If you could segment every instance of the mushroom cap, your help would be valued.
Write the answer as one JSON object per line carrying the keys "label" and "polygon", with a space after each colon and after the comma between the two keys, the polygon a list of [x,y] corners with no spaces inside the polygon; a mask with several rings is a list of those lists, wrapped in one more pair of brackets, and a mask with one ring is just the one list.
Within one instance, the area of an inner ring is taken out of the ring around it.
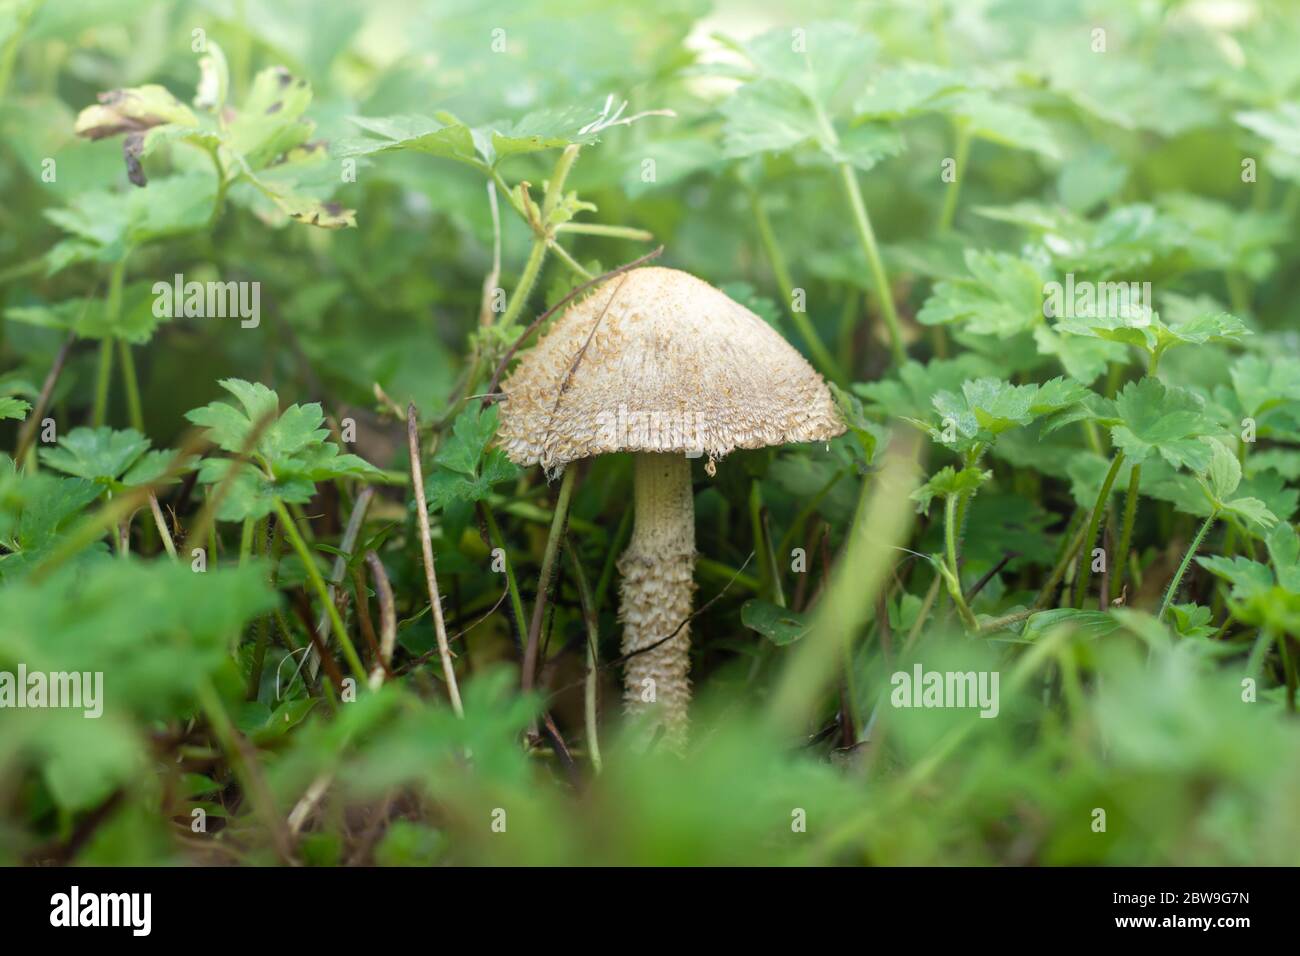
{"label": "mushroom cap", "polygon": [[614,452],[682,452],[721,458],[734,449],[827,440],[845,431],[829,390],[819,374],[768,323],[709,284],[683,271],[645,266],[611,278],[565,311],[501,386],[505,397],[499,419],[498,442],[513,462],[521,465],[542,464],[549,472],[580,458]]}

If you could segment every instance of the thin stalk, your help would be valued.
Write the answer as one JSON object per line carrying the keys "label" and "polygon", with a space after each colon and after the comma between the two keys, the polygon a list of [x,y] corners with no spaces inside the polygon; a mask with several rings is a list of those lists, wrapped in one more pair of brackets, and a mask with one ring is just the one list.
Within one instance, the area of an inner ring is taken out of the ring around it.
{"label": "thin stalk", "polygon": [[177,554],[173,539],[168,528],[156,494],[150,490],[148,499],[152,515],[164,548],[171,559],[176,560]]}
{"label": "thin stalk", "polygon": [[623,226],[594,223],[567,222],[557,226],[555,232],[560,233],[564,232],[568,233],[627,239],[638,241],[650,241],[654,238],[653,233],[646,230]]}
{"label": "thin stalk", "polygon": [[[113,358],[113,337],[107,334],[101,341],[100,356],[92,414],[92,423],[94,427],[100,427],[106,423],[108,399],[112,376]],[[105,324],[110,328],[116,324],[120,315],[122,294],[126,265],[126,254],[112,266],[105,302]]]}
{"label": "thin stalk", "polygon": [[1118,599],[1123,589],[1124,576],[1127,569],[1129,549],[1131,545],[1139,494],[1141,466],[1138,462],[1131,467],[1130,479],[1126,495],[1118,549],[1114,558],[1115,564],[1111,580],[1110,597],[1112,602]]}
{"label": "thin stalk", "polygon": [[274,506],[279,520],[289,541],[306,569],[309,581],[326,610],[336,639],[353,674],[361,684],[365,684],[367,677],[365,670],[340,616],[336,605],[330,598],[328,589],[317,565],[294,521],[283,501],[277,496],[274,500]]}
{"label": "thin stalk", "polygon": [[[271,616],[263,613],[256,622],[256,636],[246,697],[250,702],[258,699],[267,646],[270,640]],[[264,547],[267,554],[271,552],[274,546],[275,533],[272,529],[272,523],[269,516],[258,521],[255,530],[255,546],[260,556]],[[270,580],[271,588],[275,589],[278,570],[273,564]]]}
{"label": "thin stalk", "polygon": [[589,754],[594,771],[598,774],[603,770],[598,735],[598,684],[599,666],[598,643],[599,629],[598,618],[589,583],[576,549],[570,545],[567,551],[573,571],[586,629],[586,663],[587,671],[584,684],[584,721]]}
{"label": "thin stalk", "polygon": [[251,517],[246,517],[242,523],[240,548],[238,561],[240,566],[246,565],[250,557],[256,528],[256,521]]}
{"label": "thin stalk", "polygon": [[563,535],[577,468],[571,464],[564,472],[556,502],[539,575],[537,594],[525,644],[521,682],[522,690],[528,692],[534,685],[534,675],[542,625],[550,587],[555,568],[555,562]]}
{"label": "thin stalk", "polygon": [[106,423],[108,398],[112,374],[113,360],[113,341],[111,337],[106,337],[101,340],[100,346],[98,367],[92,412],[92,426],[98,428]]}
{"label": "thin stalk", "polygon": [[123,379],[126,395],[129,421],[132,428],[144,435],[144,427],[141,398],[135,366],[130,344],[124,339],[117,339],[118,351],[123,374]]}
{"label": "thin stalk", "polygon": [[940,233],[949,232],[954,221],[962,182],[964,177],[972,140],[972,132],[966,119],[958,119],[954,121],[955,141],[954,174],[953,182],[949,183],[937,228]]}
{"label": "thin stalk", "polygon": [[545,255],[547,244],[545,238],[535,238],[523,271],[508,304],[500,324],[502,328],[510,329],[521,314],[539,274]]}
{"label": "thin stalk", "polygon": [[842,385],[846,380],[843,371],[821,340],[811,322],[806,311],[794,309],[794,284],[784,255],[778,243],[761,196],[755,192],[752,205],[759,236],[782,295],[786,311],[796,326],[820,372],[825,376]]}
{"label": "thin stalk", "polygon": [[619,525],[609,549],[594,593],[594,603],[597,608],[602,607],[609,586],[612,580],[617,557],[625,548],[630,537],[632,528],[633,508],[625,508]]}
{"label": "thin stalk", "polygon": [[493,548],[500,549],[505,557],[505,572],[517,638],[522,643],[526,638],[526,617],[516,576],[502,535],[492,510],[486,501],[480,501],[479,505]]}
{"label": "thin stalk", "polygon": [[1087,534],[1082,543],[1081,563],[1075,591],[1074,607],[1081,608],[1086,597],[1092,574],[1092,565],[1090,554],[1093,545],[1096,541],[1100,526],[1116,477],[1125,457],[1123,451],[1117,452],[1105,477],[1090,517]]}
{"label": "thin stalk", "polygon": [[1033,610],[1044,610],[1054,599],[1057,587],[1065,575],[1072,560],[1083,542],[1086,526],[1082,519],[1083,512],[1081,508],[1067,527],[1067,540],[1047,581],[1043,586],[1033,606]]}
{"label": "thin stalk", "polygon": [[432,612],[442,669],[452,707],[457,717],[463,718],[464,713],[446,631],[436,574],[424,485],[415,406],[413,402],[407,405],[407,426],[411,479],[415,500],[427,589]]}
{"label": "thin stalk", "polygon": [[373,550],[367,552],[365,559],[371,575],[380,607],[380,617],[379,658],[371,676],[371,689],[378,689],[389,669],[396,642],[396,619],[394,599],[391,586],[381,561]]}
{"label": "thin stalk", "polygon": [[959,520],[957,513],[959,495],[948,495],[945,500],[945,539],[948,565],[945,577],[951,597],[964,623],[972,630],[978,630],[978,624],[963,595],[960,583],[960,577],[957,560],[956,529]]}
{"label": "thin stalk", "polygon": [[870,269],[888,332],[892,358],[895,365],[901,365],[906,357],[902,341],[901,327],[893,299],[891,286],[881,258],[872,226],[853,168],[848,163],[840,163],[839,168],[842,181],[853,215],[856,230]]}
{"label": "thin stalk", "polygon": [[1182,579],[1192,559],[1217,516],[1217,509],[1207,518],[1200,528],[1184,556],[1164,597],[1157,619],[1163,621],[1177,591],[1181,584]]}

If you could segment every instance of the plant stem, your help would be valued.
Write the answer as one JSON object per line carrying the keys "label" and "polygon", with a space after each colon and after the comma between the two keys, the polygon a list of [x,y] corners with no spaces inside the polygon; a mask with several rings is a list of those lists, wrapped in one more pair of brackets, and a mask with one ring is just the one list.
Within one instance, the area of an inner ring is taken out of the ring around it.
{"label": "plant stem", "polygon": [[278,496],[273,500],[276,513],[288,539],[304,565],[309,580],[328,614],[332,629],[351,671],[361,685],[366,683],[367,675],[355,648],[347,633],[336,605],[330,598],[328,589],[317,565],[294,521],[283,501]]}
{"label": "plant stem", "polygon": [[149,491],[148,499],[152,515],[164,548],[171,559],[175,560],[177,556],[176,549],[156,495],[153,491]]}
{"label": "plant stem", "polygon": [[956,529],[959,522],[957,511],[959,495],[948,495],[945,499],[945,540],[947,552],[948,573],[945,578],[952,599],[964,623],[972,630],[978,630],[978,624],[965,600],[960,583],[960,577],[957,560]]}
{"label": "plant stem", "polygon": [[949,183],[937,228],[937,232],[944,233],[949,232],[954,221],[962,182],[970,151],[972,136],[968,122],[964,119],[954,120],[955,137],[954,180]]}
{"label": "plant stem", "polygon": [[92,412],[92,426],[97,428],[105,424],[106,412],[113,365],[113,341],[111,337],[106,337],[101,340],[99,355],[99,360]]}
{"label": "plant stem", "polygon": [[1105,477],[1089,520],[1088,529],[1082,544],[1080,571],[1076,583],[1074,606],[1081,609],[1086,596],[1092,573],[1091,550],[1096,541],[1100,526],[1116,477],[1125,457],[1123,451],[1117,452]]}
{"label": "plant stem", "polygon": [[1217,510],[1210,514],[1200,528],[1183,558],[1167,591],[1156,619],[1163,621],[1183,578],[1192,558],[1199,548],[1202,541],[1217,517]]}
{"label": "plant stem", "polygon": [[617,238],[621,238],[639,241],[651,241],[654,237],[650,231],[629,227],[592,223],[566,222],[557,226],[555,231],[559,233],[563,232]]}
{"label": "plant stem", "polygon": [[761,196],[756,192],[751,203],[760,239],[783,297],[785,309],[796,326],[820,372],[828,378],[840,384],[846,381],[843,371],[820,339],[805,310],[796,310],[794,306],[794,284],[783,252],[778,244]]}
{"label": "plant stem", "polygon": [[861,194],[854,170],[848,163],[841,163],[838,168],[850,205],[859,239],[867,259],[888,332],[892,358],[895,365],[901,365],[906,357],[902,341],[901,328],[893,299],[892,290],[877,245],[870,219]]}
{"label": "plant stem", "polygon": [[1132,467],[1125,503],[1118,549],[1114,558],[1114,567],[1111,580],[1110,597],[1112,602],[1118,598],[1122,592],[1125,573],[1128,565],[1128,555],[1131,544],[1139,493],[1141,470],[1141,463],[1134,463]]}
{"label": "plant stem", "polygon": [[521,685],[523,691],[527,692],[533,688],[540,636],[549,591],[555,568],[555,562],[564,533],[565,524],[577,469],[576,465],[570,464],[564,471],[553,514],[538,581],[537,594],[529,627],[524,652]]}
{"label": "plant stem", "polygon": [[480,501],[479,506],[493,547],[501,550],[505,558],[505,571],[510,600],[515,623],[516,636],[521,646],[526,639],[526,618],[516,576],[502,535],[492,510],[486,501]]}
{"label": "plant stem", "polygon": [[[101,341],[100,358],[92,416],[92,423],[95,428],[106,424],[108,397],[111,383],[113,360],[113,336],[108,332]],[[127,258],[125,253],[112,267],[105,302],[105,325],[110,329],[115,326],[120,316],[122,294]]]}
{"label": "plant stem", "polygon": [[132,428],[144,435],[144,426],[140,393],[135,367],[130,344],[124,339],[118,339],[117,343],[123,373],[123,377],[126,394],[129,420]]}
{"label": "plant stem", "polygon": [[586,663],[587,671],[584,684],[584,708],[585,728],[589,754],[595,772],[599,774],[603,770],[598,737],[598,679],[599,671],[598,638],[599,630],[598,619],[589,584],[576,549],[570,544],[567,551],[573,570],[586,630]]}
{"label": "plant stem", "polygon": [[503,328],[510,329],[521,314],[539,274],[545,255],[547,244],[545,238],[535,238],[523,271],[512,295],[499,325]]}
{"label": "plant stem", "polygon": [[449,698],[454,712],[458,718],[463,718],[464,712],[447,637],[436,573],[424,484],[415,405],[412,401],[407,408],[407,430],[412,489],[414,493],[426,583],[431,608],[441,664]]}

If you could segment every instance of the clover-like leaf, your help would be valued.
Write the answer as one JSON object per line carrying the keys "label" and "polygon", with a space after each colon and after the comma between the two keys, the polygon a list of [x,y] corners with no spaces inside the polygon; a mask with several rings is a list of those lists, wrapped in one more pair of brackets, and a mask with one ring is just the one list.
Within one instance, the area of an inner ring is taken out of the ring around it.
{"label": "clover-like leaf", "polygon": [[501,449],[488,447],[496,432],[499,409],[494,405],[481,412],[477,406],[468,407],[459,414],[453,424],[452,433],[435,456],[433,469],[426,479],[426,498],[431,511],[437,511],[454,502],[475,502],[485,498],[496,483],[518,477],[519,471]]}
{"label": "clover-like leaf", "polygon": [[118,431],[105,426],[97,428],[78,427],[60,437],[56,446],[41,450],[41,459],[48,466],[69,475],[102,482],[118,479],[150,449],[151,441],[132,429]]}
{"label": "clover-like leaf", "polygon": [[1111,429],[1112,442],[1134,462],[1140,462],[1155,453],[1175,467],[1188,467],[1202,473],[1209,467],[1212,447],[1200,439],[1214,428],[1205,412],[1203,401],[1189,390],[1165,385],[1158,378],[1146,377],[1138,381],[1129,383],[1116,398],[1115,407],[1122,422]]}
{"label": "clover-like leaf", "polygon": [[1043,322],[1043,278],[1033,264],[1017,256],[1003,253],[968,250],[965,259],[971,278],[939,281],[916,317],[922,324],[933,325],[959,322],[972,333],[1006,337],[1032,328]]}
{"label": "clover-like leaf", "polygon": [[10,396],[0,397],[0,420],[7,419],[23,420],[31,409],[31,404],[27,401]]}

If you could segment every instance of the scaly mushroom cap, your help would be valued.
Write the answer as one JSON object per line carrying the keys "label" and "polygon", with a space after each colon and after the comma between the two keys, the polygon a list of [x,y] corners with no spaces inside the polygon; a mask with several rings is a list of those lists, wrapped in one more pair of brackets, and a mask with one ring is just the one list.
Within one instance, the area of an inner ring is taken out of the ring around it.
{"label": "scaly mushroom cap", "polygon": [[579,458],[614,452],[698,452],[719,459],[734,449],[827,440],[845,431],[827,386],[808,362],[762,319],[704,281],[679,270],[646,266],[609,279],[563,314],[502,385],[504,396],[497,439],[512,461],[521,465],[542,464],[549,472]]}

